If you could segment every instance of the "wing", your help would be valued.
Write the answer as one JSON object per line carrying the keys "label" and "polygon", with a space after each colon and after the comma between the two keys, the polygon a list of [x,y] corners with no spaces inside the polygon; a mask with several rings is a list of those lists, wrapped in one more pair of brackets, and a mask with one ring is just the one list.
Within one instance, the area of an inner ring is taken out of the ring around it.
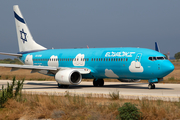
{"label": "wing", "polygon": [[43,70],[48,70],[54,73],[58,72],[60,70],[73,69],[78,71],[82,74],[88,74],[92,71],[90,69],[84,68],[76,68],[62,67],[58,67],[44,66],[39,66],[29,65],[25,65],[11,64],[0,64],[1,67],[7,67],[12,68],[11,71],[15,71],[19,69],[27,69],[32,70],[31,73],[37,72]]}

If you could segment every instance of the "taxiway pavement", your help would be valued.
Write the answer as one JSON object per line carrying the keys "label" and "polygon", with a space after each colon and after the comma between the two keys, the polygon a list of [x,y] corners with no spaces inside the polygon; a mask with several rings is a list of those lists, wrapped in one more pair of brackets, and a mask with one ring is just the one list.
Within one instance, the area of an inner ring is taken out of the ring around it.
{"label": "taxiway pavement", "polygon": [[[82,82],[78,85],[72,85],[68,88],[58,88],[57,85],[56,81],[26,81],[24,82],[23,91],[25,92],[35,94],[46,94],[59,95],[61,96],[67,94],[67,92],[72,95],[76,94],[79,95],[83,96],[87,96],[91,95],[93,97],[104,97],[108,98],[110,93],[118,93],[118,91],[121,98],[132,99],[144,99],[142,98],[153,100],[175,101],[180,101],[180,84],[169,84],[157,83],[155,89],[148,89],[148,84],[146,83],[137,83],[133,82],[129,83],[117,82],[105,82],[104,86],[102,87],[94,87],[92,83],[93,82]],[[7,82],[11,82],[11,80],[0,80],[0,90],[2,85],[6,86]]]}

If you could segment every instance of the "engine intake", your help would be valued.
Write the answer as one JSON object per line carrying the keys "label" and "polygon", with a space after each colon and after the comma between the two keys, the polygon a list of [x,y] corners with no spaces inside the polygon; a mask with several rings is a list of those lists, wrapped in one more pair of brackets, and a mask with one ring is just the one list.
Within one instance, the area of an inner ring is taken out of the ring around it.
{"label": "engine intake", "polygon": [[71,69],[67,69],[69,70],[61,70],[57,72],[55,76],[55,80],[60,84],[71,85],[77,85],[77,84],[81,83],[82,77],[80,73],[79,72],[79,71]]}

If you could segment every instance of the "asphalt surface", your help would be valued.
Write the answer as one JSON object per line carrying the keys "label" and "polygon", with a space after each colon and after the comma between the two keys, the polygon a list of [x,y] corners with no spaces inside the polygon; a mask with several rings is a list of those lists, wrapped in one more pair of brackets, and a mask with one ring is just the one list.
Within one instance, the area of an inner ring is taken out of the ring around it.
{"label": "asphalt surface", "polygon": [[[74,94],[82,96],[102,97],[109,98],[109,94],[114,93],[119,93],[120,97],[120,98],[133,99],[145,99],[154,100],[173,101],[179,101],[180,99],[180,84],[167,84],[157,83],[155,89],[148,89],[148,84],[146,83],[137,83],[133,82],[129,83],[119,82],[105,82],[105,85],[102,87],[94,87],[92,83],[93,82],[82,82],[78,85],[72,85],[68,87],[70,88],[58,88],[57,85],[56,81],[25,81],[24,83],[23,92],[25,92],[29,94],[40,94],[57,95],[62,96],[67,94],[74,95]],[[6,86],[8,82],[12,82],[9,80],[0,80],[0,89],[2,85]]]}

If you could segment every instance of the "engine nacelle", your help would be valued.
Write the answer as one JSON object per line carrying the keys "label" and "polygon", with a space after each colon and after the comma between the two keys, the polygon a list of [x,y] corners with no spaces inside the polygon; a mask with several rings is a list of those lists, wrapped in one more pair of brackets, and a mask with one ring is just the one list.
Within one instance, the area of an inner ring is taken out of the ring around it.
{"label": "engine nacelle", "polygon": [[71,85],[76,85],[80,83],[81,83],[82,77],[79,71],[71,69],[66,69],[68,70],[61,70],[57,72],[55,76],[55,80],[60,84]]}
{"label": "engine nacelle", "polygon": [[138,82],[142,80],[138,79],[118,79],[119,81],[124,82]]}

